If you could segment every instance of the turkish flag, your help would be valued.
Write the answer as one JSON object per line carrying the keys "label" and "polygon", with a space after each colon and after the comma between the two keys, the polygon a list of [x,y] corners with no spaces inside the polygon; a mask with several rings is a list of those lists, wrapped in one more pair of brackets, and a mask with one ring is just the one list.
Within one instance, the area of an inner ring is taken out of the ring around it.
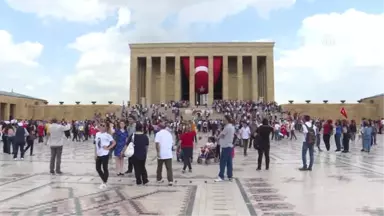
{"label": "turkish flag", "polygon": [[[208,57],[195,57],[195,64],[194,66],[195,70],[191,72],[195,74],[195,92],[199,93],[200,94],[207,94],[208,92],[209,87],[208,86],[209,81]],[[213,62],[213,72],[214,84],[216,84],[220,75],[222,63],[222,57],[214,57]],[[189,78],[190,70],[190,62],[189,57],[184,57],[182,60],[185,72],[187,77]]]}
{"label": "turkish flag", "polygon": [[207,94],[208,92],[208,81],[209,77],[208,72],[209,72],[208,67],[208,58],[206,57],[196,57],[195,60],[195,72],[194,70],[195,76],[195,89],[197,93],[202,94]]}
{"label": "turkish flag", "polygon": [[349,118],[347,116],[347,113],[344,107],[343,106],[340,110],[340,114],[344,116],[345,118]]}

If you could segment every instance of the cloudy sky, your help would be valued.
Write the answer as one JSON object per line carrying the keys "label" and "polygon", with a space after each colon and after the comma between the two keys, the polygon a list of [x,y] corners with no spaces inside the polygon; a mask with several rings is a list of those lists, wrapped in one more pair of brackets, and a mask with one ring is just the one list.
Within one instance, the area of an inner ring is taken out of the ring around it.
{"label": "cloudy sky", "polygon": [[52,104],[62,101],[73,103],[78,100],[87,103],[94,100],[103,103],[112,100],[118,102],[129,99],[129,81],[130,53],[128,44],[136,42],[193,42],[197,41],[212,42],[271,40],[275,41],[275,75],[276,101],[287,104],[287,100],[303,101],[307,99],[320,102],[324,99],[337,102],[341,99],[354,102],[360,98],[384,92],[384,0],[359,1],[355,0],[182,0],[0,0],[0,89],[8,92],[12,89],[16,92],[46,99]]}

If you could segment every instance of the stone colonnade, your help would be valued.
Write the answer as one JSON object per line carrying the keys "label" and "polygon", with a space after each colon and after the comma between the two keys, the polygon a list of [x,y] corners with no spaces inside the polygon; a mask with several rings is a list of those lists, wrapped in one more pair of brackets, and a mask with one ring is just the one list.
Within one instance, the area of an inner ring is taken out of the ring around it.
{"label": "stone colonnade", "polygon": [[0,105],[0,120],[9,120],[11,115],[11,104],[9,103],[5,103],[1,102]]}
{"label": "stone colonnade", "polygon": [[208,105],[213,104],[215,88],[213,70],[213,59],[218,56],[222,58],[221,77],[222,87],[220,95],[220,99],[227,100],[257,100],[262,98],[266,101],[274,101],[274,82],[273,43],[185,43],[183,44],[131,44],[131,53],[130,98],[131,104],[142,104],[163,103],[171,100],[178,101],[182,99],[183,86],[182,85],[182,66],[181,62],[183,57],[189,57],[189,92],[189,99],[191,105],[195,104],[195,57],[208,57]]}

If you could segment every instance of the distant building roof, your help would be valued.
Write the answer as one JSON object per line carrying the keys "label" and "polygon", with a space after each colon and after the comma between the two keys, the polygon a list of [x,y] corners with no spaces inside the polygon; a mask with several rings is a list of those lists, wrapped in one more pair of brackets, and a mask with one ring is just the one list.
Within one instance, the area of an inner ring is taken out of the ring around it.
{"label": "distant building roof", "polygon": [[379,97],[384,97],[384,93],[383,93],[376,95],[364,98],[360,99],[362,100],[365,100],[374,98]]}
{"label": "distant building roof", "polygon": [[29,96],[26,95],[13,92],[0,91],[0,96],[4,96],[13,97],[22,98],[35,100],[46,101],[45,99],[42,99]]}

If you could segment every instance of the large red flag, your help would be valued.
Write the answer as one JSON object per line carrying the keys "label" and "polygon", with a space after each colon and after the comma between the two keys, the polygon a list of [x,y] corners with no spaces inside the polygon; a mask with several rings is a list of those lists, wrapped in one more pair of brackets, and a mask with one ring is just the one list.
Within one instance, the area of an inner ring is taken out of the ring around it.
{"label": "large red flag", "polygon": [[343,106],[340,110],[340,114],[344,116],[345,118],[349,118],[347,116],[347,113],[344,107]]}
{"label": "large red flag", "polygon": [[[195,57],[195,63],[194,67],[195,69],[194,71],[190,71],[190,62],[189,57],[183,57],[182,60],[184,68],[186,75],[189,80],[189,73],[194,73],[195,75],[195,92],[199,93],[200,94],[207,94],[208,92],[208,81],[209,77],[208,72],[209,72],[208,67],[208,57]],[[216,84],[220,75],[222,64],[222,57],[214,57],[213,62],[213,72],[214,84]]]}

